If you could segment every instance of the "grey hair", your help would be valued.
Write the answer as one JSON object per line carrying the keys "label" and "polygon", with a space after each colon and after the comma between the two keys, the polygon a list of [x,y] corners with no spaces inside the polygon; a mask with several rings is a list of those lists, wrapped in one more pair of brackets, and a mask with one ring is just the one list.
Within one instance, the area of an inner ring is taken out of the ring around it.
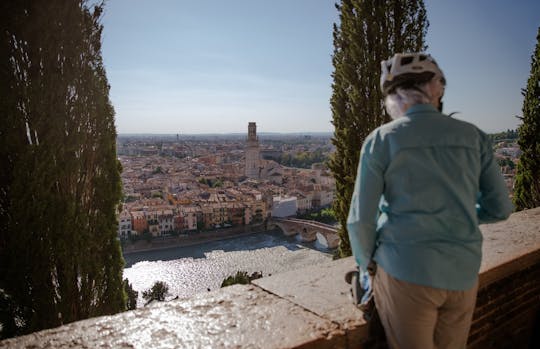
{"label": "grey hair", "polygon": [[407,88],[407,89],[398,87],[394,92],[385,97],[385,106],[388,113],[392,119],[396,119],[404,115],[407,109],[411,106],[417,104],[432,104],[433,94],[442,96],[445,87],[440,83],[434,83],[438,79],[433,79],[425,84],[418,85],[413,88]]}

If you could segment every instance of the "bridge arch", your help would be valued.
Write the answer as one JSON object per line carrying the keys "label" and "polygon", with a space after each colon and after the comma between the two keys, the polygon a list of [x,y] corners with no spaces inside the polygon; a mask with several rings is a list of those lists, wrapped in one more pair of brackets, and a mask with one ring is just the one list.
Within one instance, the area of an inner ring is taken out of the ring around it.
{"label": "bridge arch", "polygon": [[306,242],[318,241],[321,246],[332,249],[337,247],[339,243],[339,236],[337,233],[337,227],[314,221],[305,220],[294,218],[274,218],[271,222],[282,230],[285,235],[290,236],[294,236],[296,235],[299,240]]}

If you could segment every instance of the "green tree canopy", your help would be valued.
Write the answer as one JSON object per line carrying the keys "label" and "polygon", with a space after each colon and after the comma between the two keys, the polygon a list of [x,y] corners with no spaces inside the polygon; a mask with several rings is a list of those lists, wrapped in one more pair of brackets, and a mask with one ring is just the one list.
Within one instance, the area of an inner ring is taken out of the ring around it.
{"label": "green tree canopy", "polygon": [[168,297],[169,293],[169,286],[164,282],[160,281],[156,281],[153,285],[149,290],[143,291],[142,297],[147,301],[146,305],[152,302],[153,301],[164,301],[167,295]]}
{"label": "green tree canopy", "polygon": [[341,239],[339,250],[342,257],[352,254],[346,228],[346,222],[356,174],[361,146],[366,136],[378,126],[389,120],[383,107],[383,100],[379,85],[380,77],[380,62],[398,52],[421,51],[426,48],[424,42],[428,24],[424,3],[420,0],[401,1],[397,0],[380,1],[376,0],[343,0],[336,6],[339,13],[339,24],[334,25],[333,37],[334,43],[333,64],[334,68],[331,100],[332,122],[335,128],[333,142],[337,149],[329,164],[336,180],[336,199],[334,203],[334,210],[341,227],[339,232]]}
{"label": "green tree canopy", "polygon": [[540,26],[537,35],[537,42],[535,50],[531,58],[531,70],[526,89],[523,92],[524,97],[522,123],[518,130],[519,137],[518,143],[522,152],[518,163],[514,191],[514,203],[518,211],[521,210],[540,206]]}
{"label": "green tree canopy", "polygon": [[109,99],[109,88],[101,56],[101,24],[102,4],[89,9],[84,0],[8,1],[0,2],[0,155],[0,286],[0,317],[3,337],[22,334],[93,316],[112,314],[125,309],[125,296],[122,284],[123,261],[118,240],[116,212],[121,195],[120,168],[116,156],[114,111]]}
{"label": "green tree canopy", "polygon": [[512,130],[508,129],[507,131],[503,131],[498,133],[490,134],[489,135],[489,136],[492,141],[492,142],[496,142],[504,140],[513,140],[518,138],[518,131],[516,130]]}
{"label": "green tree canopy", "polygon": [[124,279],[123,284],[124,282],[124,289],[127,296],[127,305],[126,303],[127,310],[133,310],[137,308],[137,306],[138,292],[133,289],[131,284],[129,283],[128,279]]}
{"label": "green tree canopy", "polygon": [[258,279],[262,277],[262,272],[255,272],[250,275],[249,276],[248,272],[243,271],[239,271],[234,275],[232,275],[224,279],[221,285],[221,287],[225,287],[237,284],[250,284],[252,280]]}

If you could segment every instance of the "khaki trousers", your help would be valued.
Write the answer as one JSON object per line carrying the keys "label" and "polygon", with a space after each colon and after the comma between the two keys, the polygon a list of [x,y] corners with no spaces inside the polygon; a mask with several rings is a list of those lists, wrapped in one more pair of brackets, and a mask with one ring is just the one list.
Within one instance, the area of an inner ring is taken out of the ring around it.
{"label": "khaki trousers", "polygon": [[466,345],[477,295],[478,283],[470,290],[462,291],[454,291],[423,286],[396,279],[385,272],[382,268],[378,267],[373,283],[373,288],[376,306],[387,337],[388,345],[393,349],[464,349]]}

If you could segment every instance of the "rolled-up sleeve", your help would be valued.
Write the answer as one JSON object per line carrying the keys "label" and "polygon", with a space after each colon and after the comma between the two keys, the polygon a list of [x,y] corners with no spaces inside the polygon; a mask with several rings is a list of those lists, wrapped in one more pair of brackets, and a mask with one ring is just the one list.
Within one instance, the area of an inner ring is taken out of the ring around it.
{"label": "rolled-up sleeve", "polygon": [[482,165],[479,186],[480,191],[477,203],[477,216],[480,224],[487,223],[491,223],[507,219],[512,212],[514,208],[510,200],[508,192],[499,166],[494,159],[491,143],[487,137],[484,140],[482,152]]}
{"label": "rolled-up sleeve", "polygon": [[372,257],[376,244],[376,233],[379,201],[384,189],[383,167],[377,158],[375,152],[375,145],[373,139],[368,137],[362,148],[357,173],[354,189],[347,221],[347,228],[353,254],[358,265],[365,271]]}

